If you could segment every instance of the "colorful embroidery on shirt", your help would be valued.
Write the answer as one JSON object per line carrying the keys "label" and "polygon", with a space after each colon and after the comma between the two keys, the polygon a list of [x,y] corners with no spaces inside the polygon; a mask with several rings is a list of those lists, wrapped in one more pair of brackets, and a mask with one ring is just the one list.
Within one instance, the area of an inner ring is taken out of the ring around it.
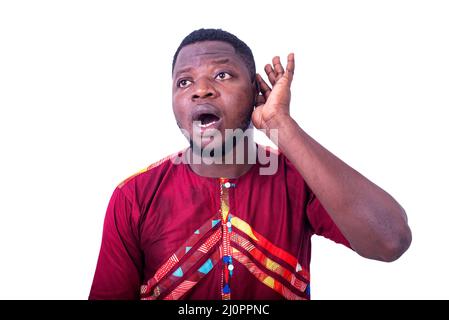
{"label": "colorful embroidery on shirt", "polygon": [[[285,299],[294,300],[306,299],[310,297],[309,274],[299,263],[295,257],[272,243],[256,231],[245,221],[235,216],[235,214],[230,212],[229,189],[237,186],[227,179],[219,178],[220,196],[219,217],[208,221],[191,235],[185,242],[157,271],[153,277],[141,286],[141,298],[151,300],[155,299],[176,300],[181,298],[218,264],[222,266],[221,283],[221,295],[223,300],[231,300],[232,278],[239,278],[234,273],[235,260],[242,265],[256,278],[263,284],[282,295]],[[233,228],[237,229],[239,233],[233,232]],[[199,266],[198,261],[203,261]]]}
{"label": "colorful embroidery on shirt", "polygon": [[232,231],[232,226],[230,221],[232,216],[229,212],[229,188],[233,186],[228,180],[229,179],[220,178],[220,212],[223,238],[222,242],[223,254],[222,258],[223,266],[221,286],[222,290],[222,300],[231,300],[231,279],[233,272],[234,267],[231,254],[230,239],[230,235]]}
{"label": "colorful embroidery on shirt", "polygon": [[208,274],[219,261],[220,259],[220,253],[217,247],[212,253],[209,259],[208,259],[193,273],[185,280],[172,290],[168,295],[163,298],[165,300],[177,300],[180,298],[199,282],[204,276]]}
{"label": "colorful embroidery on shirt", "polygon": [[[179,280],[178,274],[181,276],[190,269],[195,262],[202,256],[207,255],[212,246],[216,244],[221,238],[221,230],[220,225],[215,222],[217,220],[209,220],[193,233],[175,253],[158,269],[153,277],[145,284],[141,286],[141,298],[150,296],[156,298],[165,293],[160,289],[167,289],[175,282]],[[201,241],[204,237],[212,229],[216,229],[212,235],[202,242]],[[179,262],[187,254],[191,255],[184,261],[182,267]],[[197,252],[191,252],[191,248],[196,246],[200,245],[196,251]],[[168,276],[168,280],[164,279]],[[158,288],[154,287],[158,284]]]}
{"label": "colorful embroidery on shirt", "polygon": [[233,233],[230,239],[241,247],[246,251],[246,256],[250,257],[259,262],[263,266],[267,269],[277,274],[283,278],[289,283],[302,292],[305,292],[307,286],[306,282],[296,277],[294,273],[268,257],[248,241],[241,236],[235,233]]}
{"label": "colorful embroidery on shirt", "polygon": [[296,258],[292,255],[284,250],[276,246],[269,241],[257,232],[246,222],[237,217],[233,216],[231,220],[232,226],[233,226],[245,234],[251,239],[259,246],[269,252],[283,261],[288,264],[306,280],[309,281],[310,276],[307,270],[303,269]]}
{"label": "colorful embroidery on shirt", "polygon": [[267,274],[263,271],[253,262],[245,255],[235,248],[232,248],[234,258],[247,268],[249,272],[250,272],[259,280],[264,284],[279,293],[285,298],[289,300],[305,300],[307,299],[295,294],[280,282]]}

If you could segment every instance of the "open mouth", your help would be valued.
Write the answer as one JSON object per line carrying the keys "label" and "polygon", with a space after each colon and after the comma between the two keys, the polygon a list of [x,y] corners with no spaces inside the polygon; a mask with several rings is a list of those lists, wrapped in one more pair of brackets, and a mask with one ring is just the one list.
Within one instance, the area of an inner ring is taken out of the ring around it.
{"label": "open mouth", "polygon": [[196,106],[192,113],[192,120],[194,124],[203,130],[208,129],[212,129],[212,128],[216,129],[220,126],[221,120],[221,114],[220,110],[216,107],[212,105],[208,104],[205,104]]}
{"label": "open mouth", "polygon": [[206,113],[199,115],[198,119],[196,120],[200,122],[199,126],[203,128],[206,128],[213,125],[215,123],[220,119],[219,117],[213,114],[209,113]]}

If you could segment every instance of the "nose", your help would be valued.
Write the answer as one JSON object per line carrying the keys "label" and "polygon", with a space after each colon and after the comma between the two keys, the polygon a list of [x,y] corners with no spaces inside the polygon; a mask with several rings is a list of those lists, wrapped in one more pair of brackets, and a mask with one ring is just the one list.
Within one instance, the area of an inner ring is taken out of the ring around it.
{"label": "nose", "polygon": [[192,100],[195,100],[209,98],[214,98],[217,96],[217,92],[211,82],[207,79],[201,78],[202,79],[197,79],[194,84],[194,89],[192,95]]}

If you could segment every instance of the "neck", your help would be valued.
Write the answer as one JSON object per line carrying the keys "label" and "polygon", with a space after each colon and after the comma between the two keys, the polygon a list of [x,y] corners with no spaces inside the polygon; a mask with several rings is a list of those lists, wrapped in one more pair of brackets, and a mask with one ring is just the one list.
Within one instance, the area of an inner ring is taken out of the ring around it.
{"label": "neck", "polygon": [[[193,171],[197,174],[204,177],[217,178],[221,177],[226,178],[237,178],[245,174],[252,166],[255,162],[251,157],[251,153],[255,154],[254,150],[256,147],[252,136],[247,139],[241,139],[232,149],[232,154],[223,155],[221,159],[221,163],[216,163],[213,158],[202,159],[201,163],[192,162],[188,164]],[[187,151],[189,154],[189,159],[193,159],[193,151],[191,147]],[[239,162],[239,158],[241,158]]]}

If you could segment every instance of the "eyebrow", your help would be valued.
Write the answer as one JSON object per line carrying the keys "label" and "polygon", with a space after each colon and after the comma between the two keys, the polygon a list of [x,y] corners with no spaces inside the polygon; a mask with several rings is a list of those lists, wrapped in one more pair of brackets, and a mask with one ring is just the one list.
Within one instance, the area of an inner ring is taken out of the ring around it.
{"label": "eyebrow", "polygon": [[[230,59],[228,58],[222,58],[224,59],[219,59],[211,61],[211,63],[216,65],[225,64],[229,63]],[[188,72],[192,70],[192,67],[186,67],[176,72],[175,77],[176,77],[180,74],[185,73],[183,72]]]}
{"label": "eyebrow", "polygon": [[175,75],[176,78],[179,74],[181,74],[187,72],[188,72],[193,69],[191,68],[193,67],[187,67],[185,68],[184,68],[180,70],[177,71]]}
{"label": "eyebrow", "polygon": [[229,58],[222,58],[224,59],[220,59],[212,61],[213,64],[225,64],[229,62],[230,61]]}

